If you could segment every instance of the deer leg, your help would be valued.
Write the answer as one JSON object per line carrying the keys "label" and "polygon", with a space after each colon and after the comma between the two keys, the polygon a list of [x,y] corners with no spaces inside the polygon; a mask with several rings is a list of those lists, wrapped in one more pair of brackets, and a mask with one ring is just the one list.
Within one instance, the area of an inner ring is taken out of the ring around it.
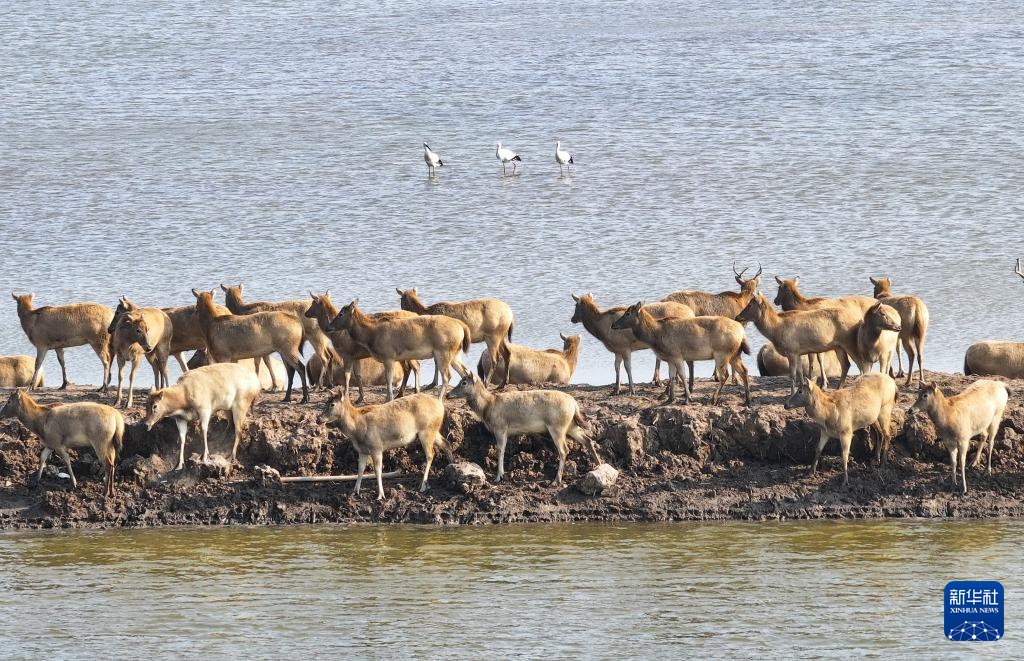
{"label": "deer leg", "polygon": [[[718,385],[711,399],[711,405],[717,405],[721,393],[725,385],[729,380],[729,364],[723,359],[718,359],[716,363],[715,371],[720,373],[722,377],[719,381]],[[736,377],[735,370],[732,374]]]}
{"label": "deer leg", "polygon": [[208,435],[209,421],[213,411],[204,410],[200,412],[200,427],[203,443],[203,450],[202,461],[204,464],[208,462],[209,457],[208,446]]}
{"label": "deer leg", "polygon": [[395,362],[389,359],[384,361],[383,360],[385,378],[388,394],[388,401],[392,401],[394,398],[394,392],[393,379]]}
{"label": "deer leg", "polygon": [[[277,392],[278,388],[278,385],[270,354],[267,354],[260,358],[255,359],[255,368],[258,376],[260,362],[262,362],[266,367],[269,373],[271,381],[271,387],[270,392]],[[289,387],[290,389],[291,378],[289,375]]]}
{"label": "deer leg", "polygon": [[188,424],[188,421],[182,418],[178,418],[174,418],[179,434],[179,461],[175,469],[176,470],[181,470],[184,466],[184,454]]}
{"label": "deer leg", "polygon": [[631,352],[627,352],[623,357],[623,361],[625,368],[629,385],[629,395],[635,395],[634,381],[633,380],[631,365]]}
{"label": "deer leg", "polygon": [[908,360],[908,366],[904,385],[910,385],[912,378],[914,369],[915,353],[910,337],[905,339],[902,339],[903,348],[907,354]]}
{"label": "deer leg", "polygon": [[[131,408],[133,401],[133,395],[134,383],[140,362],[137,356],[132,362],[132,365],[129,374],[129,378],[128,395],[126,404],[126,408]],[[156,369],[154,367],[154,373],[156,373]]]}
{"label": "deer leg", "polygon": [[[56,348],[55,352],[62,371],[62,383],[59,389],[62,390],[66,390],[69,384],[66,372],[66,366],[64,358],[64,348]],[[45,352],[43,354],[45,357]],[[37,361],[39,360],[37,356]]]}
{"label": "deer leg", "polygon": [[917,352],[917,359],[919,371],[919,383],[924,383],[923,368],[923,338],[914,337],[914,342]]}
{"label": "deer leg", "polygon": [[179,365],[180,369],[183,374],[189,371],[186,363],[183,359],[182,352],[177,352],[173,354]]}
{"label": "deer leg", "polygon": [[691,392],[694,388],[694,380],[695,376],[694,371],[694,361],[687,361],[686,363],[688,370],[689,388]]}
{"label": "deer leg", "polygon": [[383,453],[381,450],[377,450],[373,455],[374,470],[375,472],[378,489],[378,495],[377,500],[384,500],[384,493],[382,481],[382,475]]}
{"label": "deer leg", "polygon": [[549,426],[548,431],[554,443],[556,451],[559,457],[559,461],[556,476],[552,483],[552,486],[557,486],[562,484],[562,478],[565,460],[567,453],[566,429],[562,428],[556,428]]}
{"label": "deer leg", "polygon": [[52,449],[48,447],[44,447],[40,454],[40,466],[35,480],[35,484],[38,484],[41,480],[41,478],[45,468],[47,462],[52,453]]}
{"label": "deer leg", "polygon": [[118,368],[117,369],[117,384],[116,397],[114,407],[120,407],[123,393],[123,382],[125,359],[118,354],[117,359]]}
{"label": "deer leg", "polygon": [[661,359],[656,357],[656,360],[654,368],[654,373],[652,382],[654,386],[660,386],[661,384],[660,372],[661,366]]}
{"label": "deer leg", "polygon": [[957,472],[958,466],[958,446],[954,446],[949,449],[950,455],[950,459],[952,470],[952,480],[954,491],[958,482],[958,476]]}
{"label": "deer leg", "polygon": [[495,434],[498,460],[498,465],[495,483],[500,482],[504,474],[504,458],[507,441],[507,432],[502,432]]}
{"label": "deer leg", "polygon": [[56,451],[64,461],[68,471],[73,489],[77,489],[77,480],[74,474],[70,457],[66,448],[62,447],[56,450]]}
{"label": "deer leg", "polygon": [[965,439],[960,442],[959,449],[959,457],[960,471],[962,482],[962,493],[967,494],[966,473],[966,462],[969,443],[969,439]]}
{"label": "deer leg", "polygon": [[361,486],[361,483],[369,455],[359,451],[358,457],[357,474],[357,478],[354,485],[353,492],[355,494],[359,494]]}
{"label": "deer leg", "polygon": [[850,358],[844,350],[837,349],[836,351],[842,368],[841,377],[837,388],[842,388],[847,378],[850,367]]}
{"label": "deer leg", "polygon": [[848,485],[848,467],[849,455],[852,442],[852,430],[843,434],[840,439],[843,470],[844,475],[842,487],[845,489]]}
{"label": "deer leg", "polygon": [[812,465],[811,472],[811,476],[816,473],[821,453],[829,438],[827,432],[823,429],[820,430],[819,442],[816,448],[815,455]]}
{"label": "deer leg", "polygon": [[817,362],[819,368],[821,380],[826,388],[828,384],[828,379],[824,364],[823,353],[816,354]]}
{"label": "deer leg", "polygon": [[791,397],[796,391],[796,387],[797,381],[800,377],[802,372],[802,356],[798,355],[793,355],[787,356],[789,367],[791,383]]}
{"label": "deer leg", "polygon": [[750,384],[749,373],[744,364],[740,352],[737,352],[732,361],[732,366],[734,373],[739,373],[744,386],[745,398],[745,405],[749,406],[751,402],[750,395]]}
{"label": "deer leg", "polygon": [[[895,378],[901,378],[905,376],[902,360],[902,355],[900,352],[899,347],[897,347],[895,352],[896,354],[898,366],[898,370]],[[900,338],[902,344],[903,339],[904,338]]]}
{"label": "deer leg", "polygon": [[[44,348],[38,348],[35,363],[33,375],[29,390],[33,390],[37,388],[40,380],[40,372],[48,350]],[[62,365],[62,374],[65,374],[62,389],[66,388],[66,375]]]}
{"label": "deer leg", "polygon": [[612,394],[617,396],[621,391],[621,374],[620,374],[622,363],[622,356],[619,354],[615,354],[614,362],[615,370],[615,382]]}
{"label": "deer leg", "polygon": [[419,491],[424,493],[427,489],[427,485],[429,473],[434,456],[434,439],[438,432],[432,431],[424,431],[419,433],[419,438],[426,457],[426,461]]}

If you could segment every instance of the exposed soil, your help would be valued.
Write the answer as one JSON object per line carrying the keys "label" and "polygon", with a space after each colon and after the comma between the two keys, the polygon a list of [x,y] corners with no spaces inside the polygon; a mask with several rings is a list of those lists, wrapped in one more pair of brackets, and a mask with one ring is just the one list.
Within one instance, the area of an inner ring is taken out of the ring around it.
{"label": "exposed soil", "polygon": [[[837,440],[829,442],[817,475],[808,475],[818,431],[801,410],[785,411],[782,405],[789,388],[786,378],[756,378],[753,407],[744,407],[736,386],[727,386],[723,406],[705,405],[714,384],[699,381],[695,405],[658,406],[655,398],[662,389],[645,384],[636,396],[609,396],[610,387],[566,386],[580,402],[604,460],[621,470],[616,486],[595,497],[582,494],[573,485],[592,465],[582,449],[574,447],[565,468],[565,486],[551,487],[557,459],[549,438],[519,438],[508,443],[505,481],[463,488],[446,482],[444,455],[435,459],[428,492],[418,493],[423,457],[418,444],[385,457],[385,470],[402,469],[403,476],[385,481],[386,499],[377,502],[374,479],[365,480],[360,495],[352,495],[352,483],[284,484],[263,482],[255,466],[267,464],[286,476],[354,473],[357,455],[339,433],[316,422],[327,394],[314,391],[310,405],[282,404],[280,393],[266,393],[257,404],[239,451],[240,464],[226,478],[213,466],[202,466],[193,457],[183,471],[172,471],[177,459],[177,432],[169,419],[148,432],[141,423],[143,395],[126,415],[129,425],[119,466],[116,497],[105,500],[98,466],[90,449],[80,450],[74,468],[80,487],[72,492],[59,461],[34,485],[41,443],[14,419],[0,421],[0,528],[31,528],[342,522],[465,524],[558,521],[659,521],[682,520],[919,517],[975,518],[1024,515],[1024,462],[1019,448],[1024,425],[1024,382],[1010,382],[1011,398],[993,459],[993,475],[968,467],[969,495],[951,489],[948,453],[936,443],[933,427],[924,415],[905,416],[917,389],[901,388],[895,419],[897,432],[887,465],[874,467],[864,431],[854,439],[849,486],[843,490]],[[493,439],[460,400],[449,400],[449,417],[445,430],[458,460],[478,463],[492,480],[497,466]],[[64,394],[48,388],[39,394],[41,401],[111,401],[91,389],[73,388]],[[230,425],[220,417],[211,427],[211,453],[230,452]],[[949,395],[962,389],[974,376],[929,374]],[[185,455],[202,451],[197,430],[192,429]],[[383,401],[380,389],[367,393],[370,401]]]}

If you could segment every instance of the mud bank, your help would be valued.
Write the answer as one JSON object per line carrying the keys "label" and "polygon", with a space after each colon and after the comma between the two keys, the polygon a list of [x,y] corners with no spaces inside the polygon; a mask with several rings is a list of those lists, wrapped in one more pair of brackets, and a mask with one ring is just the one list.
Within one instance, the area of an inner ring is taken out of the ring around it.
{"label": "mud bank", "polygon": [[[586,496],[573,485],[592,466],[582,450],[574,447],[567,462],[563,487],[550,486],[557,460],[548,438],[511,439],[506,459],[507,475],[502,483],[462,487],[446,482],[444,456],[435,459],[428,492],[418,493],[423,451],[417,446],[385,455],[385,470],[402,469],[403,476],[385,481],[386,499],[378,503],[372,479],[356,497],[350,483],[286,484],[267,482],[255,467],[267,464],[286,476],[354,473],[357,455],[339,433],[316,422],[327,394],[315,392],[309,405],[282,404],[279,394],[266,393],[257,404],[239,451],[240,464],[229,475],[191,459],[183,471],[172,471],[178,454],[174,423],[164,420],[150,433],[139,422],[143,414],[139,396],[126,415],[129,426],[118,469],[118,495],[105,500],[92,450],[79,451],[74,467],[80,486],[73,492],[54,466],[33,486],[41,444],[15,420],[0,421],[0,528],[66,528],[336,522],[463,524],[531,522],[922,517],[974,518],[1024,515],[1024,466],[1020,445],[1024,424],[1024,382],[1010,382],[1011,398],[995,450],[992,475],[968,468],[969,495],[951,491],[947,453],[937,444],[931,423],[922,415],[907,417],[904,412],[914,399],[916,389],[901,389],[894,421],[898,430],[888,464],[874,467],[863,431],[854,440],[848,489],[842,489],[837,440],[828,444],[818,474],[808,475],[818,431],[802,412],[782,408],[789,387],[786,378],[757,378],[753,407],[745,408],[735,387],[728,387],[722,406],[706,406],[712,384],[698,383],[696,405],[656,406],[657,388],[642,385],[637,396],[609,396],[608,386],[566,386],[579,400],[604,459],[621,471],[616,485],[597,496]],[[476,462],[493,479],[497,459],[491,436],[460,401],[450,401],[446,432],[458,460]],[[75,388],[66,393],[43,390],[41,401],[111,401],[91,389]],[[230,426],[220,418],[211,427],[211,453],[230,452]],[[947,392],[958,391],[975,378],[958,375],[930,374]],[[191,431],[185,456],[202,450],[195,430]],[[368,401],[383,401],[382,392],[373,391]]]}

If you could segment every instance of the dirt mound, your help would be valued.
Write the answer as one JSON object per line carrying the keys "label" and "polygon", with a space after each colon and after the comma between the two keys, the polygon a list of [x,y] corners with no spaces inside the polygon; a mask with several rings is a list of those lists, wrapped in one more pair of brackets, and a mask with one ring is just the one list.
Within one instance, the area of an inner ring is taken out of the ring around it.
{"label": "dirt mound", "polygon": [[[992,477],[977,469],[967,471],[971,491],[966,497],[950,490],[947,452],[939,446],[928,418],[904,414],[916,394],[914,389],[901,389],[895,419],[897,432],[889,462],[880,468],[872,465],[864,431],[854,438],[849,489],[842,490],[837,441],[829,442],[818,475],[808,475],[818,431],[801,411],[786,411],[782,405],[789,388],[785,378],[757,378],[753,407],[744,407],[735,387],[728,387],[721,406],[708,406],[711,383],[697,383],[698,404],[657,406],[657,388],[642,385],[637,396],[609,396],[610,387],[565,386],[578,400],[604,460],[620,471],[617,482],[597,496],[586,496],[570,485],[594,466],[581,448],[574,447],[566,463],[564,487],[550,486],[557,463],[551,440],[545,437],[514,438],[507,449],[505,481],[463,488],[442,477],[448,461],[442,455],[435,459],[428,492],[418,493],[423,454],[417,445],[385,456],[385,471],[400,469],[403,476],[385,481],[386,500],[377,502],[374,480],[364,481],[363,493],[354,497],[351,483],[282,483],[266,478],[268,466],[284,476],[348,474],[356,470],[356,454],[340,433],[316,422],[325,394],[316,392],[310,405],[282,404],[276,394],[265,395],[256,405],[239,451],[240,467],[204,466],[191,454],[203,451],[196,429],[189,430],[185,469],[177,472],[178,440],[174,423],[166,419],[149,432],[141,423],[141,404],[126,413],[128,427],[119,467],[116,497],[104,500],[99,468],[90,450],[80,450],[73,465],[80,485],[75,492],[57,470],[43,475],[40,485],[33,485],[41,444],[15,420],[0,420],[0,528],[146,526],[189,524],[252,524],[304,522],[473,523],[598,520],[658,521],[692,519],[755,519],[949,516],[953,518],[1024,515],[1024,469],[1019,446],[1024,424],[1024,382],[1010,386],[1013,392],[996,448]],[[450,401],[444,432],[453,445],[457,461],[479,464],[492,481],[497,466],[493,438],[460,401]],[[219,417],[210,427],[210,454],[229,455],[233,432],[228,421]],[[43,390],[41,401],[108,401],[93,390],[73,389],[65,393]],[[961,390],[974,377],[929,374],[949,393]],[[367,395],[370,401],[383,401],[378,388]]]}

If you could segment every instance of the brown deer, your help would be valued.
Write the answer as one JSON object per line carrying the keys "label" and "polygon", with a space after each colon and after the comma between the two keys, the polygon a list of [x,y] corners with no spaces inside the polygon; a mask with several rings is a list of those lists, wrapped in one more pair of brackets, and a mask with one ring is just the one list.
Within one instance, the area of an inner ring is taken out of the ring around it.
{"label": "brown deer", "polygon": [[882,373],[891,375],[891,361],[893,353],[897,348],[898,336],[901,329],[901,321],[898,313],[894,308],[877,301],[866,313],[857,331],[857,350],[851,357],[862,374],[869,373],[877,362]]}
{"label": "brown deer", "polygon": [[[572,298],[575,303],[574,313],[570,321],[574,323],[581,323],[588,332],[602,343],[606,349],[614,355],[615,365],[615,383],[612,394],[617,396],[621,391],[621,368],[625,364],[630,396],[635,394],[631,363],[632,352],[651,348],[646,344],[639,340],[630,329],[613,329],[613,324],[626,310],[625,306],[615,307],[602,311],[594,301],[592,293],[577,296],[573,293]],[[658,302],[645,305],[646,311],[657,319],[676,318],[693,318],[694,313],[688,306],[673,302]],[[655,364],[653,383],[660,386],[660,357]],[[693,364],[688,362],[690,377],[690,389],[693,389]]]}
{"label": "brown deer", "polygon": [[32,383],[38,383],[44,360],[49,350],[55,350],[62,372],[61,390],[67,389],[68,385],[64,355],[64,349],[88,344],[100,359],[103,365],[103,383],[99,392],[106,392],[111,378],[111,357],[107,329],[113,317],[113,311],[108,307],[95,303],[84,303],[56,306],[45,306],[34,310],[32,293],[20,295],[12,293],[12,297],[17,303],[17,312],[23,329],[36,350],[35,366]]}
{"label": "brown deer", "polygon": [[303,326],[292,314],[278,311],[256,312],[246,315],[222,314],[218,312],[213,300],[213,291],[203,292],[193,289],[198,317],[206,339],[208,357],[211,363],[234,362],[246,358],[260,358],[277,351],[286,367],[288,380],[284,401],[291,401],[294,374],[298,371],[303,389],[302,403],[308,402],[308,386],[304,365],[301,358],[301,347],[303,340]]}
{"label": "brown deer", "polygon": [[468,372],[459,358],[460,351],[469,351],[472,332],[464,322],[445,315],[427,315],[401,319],[377,320],[359,310],[357,299],[342,308],[336,317],[328,326],[329,331],[341,330],[349,333],[354,340],[368,349],[372,357],[383,363],[388,391],[388,402],[394,399],[393,381],[396,362],[433,358],[443,380],[438,399],[443,399],[448,389],[451,367],[463,378]]}
{"label": "brown deer", "polygon": [[[330,289],[324,295],[317,295],[310,292],[311,302],[304,313],[305,317],[315,319],[322,332],[328,337],[340,359],[340,363],[333,373],[337,373],[338,367],[342,372],[342,381],[336,385],[344,385],[344,393],[348,394],[352,376],[356,375],[356,383],[359,390],[359,396],[355,403],[359,405],[364,399],[364,385],[382,385],[386,384],[382,364],[372,358],[368,349],[355,341],[347,331],[328,330],[330,323],[338,316],[338,310],[332,302]],[[398,394],[399,398],[404,394],[410,372],[415,376],[415,392],[420,393],[419,361],[414,360],[401,362],[402,372],[401,384]],[[413,312],[393,310],[370,314],[372,318],[379,321],[413,318],[420,316]]]}
{"label": "brown deer", "polygon": [[[493,298],[476,299],[463,302],[439,302],[428,306],[421,301],[416,288],[406,290],[396,289],[401,301],[401,309],[421,315],[442,315],[454,318],[463,322],[470,328],[472,343],[484,342],[492,364],[495,364],[499,347],[503,341],[511,341],[514,325],[514,318],[511,308],[503,301]],[[434,377],[428,388],[435,387],[439,378],[436,364]]]}
{"label": "brown deer", "polygon": [[[891,283],[889,278],[879,278],[869,277],[874,287],[874,298],[879,300],[897,310],[900,316],[902,329],[899,336],[900,341],[908,357],[908,366],[905,385],[910,385],[913,376],[915,352],[919,370],[919,382],[923,381],[923,347],[929,323],[929,310],[920,298],[910,295],[892,295],[890,289]],[[898,369],[897,378],[904,376],[901,354],[897,350]]]}
{"label": "brown deer", "polygon": [[39,387],[44,386],[44,370],[40,370],[37,382],[33,382],[35,371],[34,358],[26,355],[16,355],[12,356],[0,356],[0,388]]}
{"label": "brown deer", "polygon": [[[183,374],[190,369],[182,354],[188,351],[205,351],[206,347],[204,334],[198,320],[195,305],[183,306],[161,308],[171,320],[173,329],[171,341],[170,354],[174,356]],[[215,308],[220,315],[231,312],[225,307],[215,304]]]}
{"label": "brown deer", "polygon": [[111,350],[117,361],[118,369],[117,390],[115,407],[120,406],[122,398],[123,386],[124,366],[127,361],[131,361],[132,365],[129,377],[127,408],[132,407],[135,379],[140,362],[143,357],[149,362],[154,374],[155,387],[166,387],[168,383],[167,365],[173,328],[169,316],[158,308],[140,308],[129,301],[126,297],[122,297],[109,328],[111,335]]}
{"label": "brown deer", "polygon": [[[277,311],[292,315],[302,325],[303,339],[313,347],[315,353],[321,356],[321,360],[328,366],[332,365],[338,358],[325,335],[321,330],[315,319],[304,316],[309,304],[301,298],[279,302],[245,302],[242,296],[243,290],[243,283],[234,286],[220,285],[225,297],[225,305],[234,315],[245,315],[257,312]],[[330,374],[330,368],[323,373]],[[322,383],[312,385],[327,385]]]}
{"label": "brown deer", "polygon": [[504,341],[499,350],[498,366],[489,365],[489,353],[482,354],[478,363],[477,372],[482,380],[487,373],[491,382],[495,382],[501,387],[507,384],[530,384],[545,383],[568,384],[576,368],[581,337],[577,335],[570,336],[560,333],[563,344],[562,350],[554,349],[540,350]]}
{"label": "brown deer", "polygon": [[[670,365],[666,405],[674,401],[677,376],[683,373],[683,364],[699,360],[714,360],[718,386],[711,400],[712,406],[717,403],[728,376],[728,366],[743,379],[745,394],[745,404],[750,405],[749,376],[740,354],[750,352],[742,324],[723,316],[700,316],[687,319],[668,318],[659,320],[645,310],[641,301],[628,308],[612,325],[613,329],[631,329],[638,339],[651,347],[657,356]],[[691,403],[691,389],[684,380],[685,403]]]}
{"label": "brown deer", "polygon": [[725,291],[717,294],[701,291],[678,291],[665,296],[662,301],[676,302],[688,306],[696,316],[722,316],[733,320],[746,307],[750,300],[757,291],[763,269],[759,263],[758,272],[748,279],[743,277],[747,269],[737,273],[735,262],[732,268],[735,280],[740,287],[740,292]]}

